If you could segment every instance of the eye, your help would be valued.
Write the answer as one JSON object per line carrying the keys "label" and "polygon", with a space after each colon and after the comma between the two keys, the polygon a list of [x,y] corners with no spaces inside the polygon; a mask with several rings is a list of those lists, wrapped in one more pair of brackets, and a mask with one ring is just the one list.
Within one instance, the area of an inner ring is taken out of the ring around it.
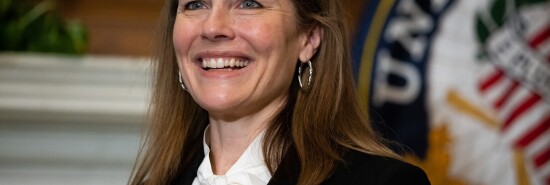
{"label": "eye", "polygon": [[184,6],[185,10],[193,10],[204,9],[205,7],[204,3],[201,1],[192,1],[190,2],[189,2]]}
{"label": "eye", "polygon": [[248,9],[252,9],[261,8],[264,7],[256,1],[252,0],[245,0],[241,3],[240,8]]}

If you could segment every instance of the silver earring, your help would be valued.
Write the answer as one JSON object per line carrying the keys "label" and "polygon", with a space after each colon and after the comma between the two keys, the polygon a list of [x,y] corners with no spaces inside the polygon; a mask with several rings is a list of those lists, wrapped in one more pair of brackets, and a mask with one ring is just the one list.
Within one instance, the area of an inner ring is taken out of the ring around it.
{"label": "silver earring", "polygon": [[183,82],[182,76],[180,71],[179,73],[178,71],[179,76],[179,80],[180,86],[181,86],[183,90],[187,91],[187,90]]}
{"label": "silver earring", "polygon": [[302,81],[302,76],[301,71],[302,73],[302,68],[303,64],[300,64],[299,68],[298,69],[298,79],[299,85],[303,91],[304,90],[309,89],[310,85],[311,85],[313,73],[313,69],[312,64],[310,60],[309,59],[307,63],[308,65],[309,71],[309,75],[307,85],[307,87],[304,87]]}

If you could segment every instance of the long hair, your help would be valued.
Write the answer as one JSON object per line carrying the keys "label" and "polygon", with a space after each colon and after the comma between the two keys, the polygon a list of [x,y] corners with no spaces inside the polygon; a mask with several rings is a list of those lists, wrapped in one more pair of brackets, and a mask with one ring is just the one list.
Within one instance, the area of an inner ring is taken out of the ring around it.
{"label": "long hair", "polygon": [[[359,104],[351,68],[349,34],[346,23],[344,22],[342,1],[332,0],[292,0],[298,21],[297,27],[302,33],[318,26],[322,31],[322,40],[317,52],[311,60],[313,64],[313,81],[307,91],[301,90],[295,77],[289,89],[286,105],[272,120],[265,130],[263,152],[268,169],[273,174],[287,151],[293,147],[300,162],[298,184],[318,184],[330,176],[346,150],[352,149],[371,154],[399,158],[385,146],[370,125],[365,109]],[[188,165],[192,160],[192,156],[186,154],[195,154],[202,143],[202,134],[208,123],[208,113],[195,102],[190,95],[180,88],[177,80],[178,69],[172,41],[172,35],[178,1],[168,0],[164,7],[163,11],[158,51],[155,59],[153,89],[150,107],[150,126],[133,172],[130,184],[166,184],[173,178],[179,167]]]}

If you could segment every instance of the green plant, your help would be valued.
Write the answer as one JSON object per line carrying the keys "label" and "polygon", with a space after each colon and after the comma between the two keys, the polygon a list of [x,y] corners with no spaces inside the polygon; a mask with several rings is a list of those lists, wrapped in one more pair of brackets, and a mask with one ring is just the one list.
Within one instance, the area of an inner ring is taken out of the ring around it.
{"label": "green plant", "polygon": [[88,35],[87,31],[82,23],[75,21],[65,21],[54,12],[55,4],[54,0],[45,0],[35,4],[29,2],[24,0],[0,0],[0,51],[21,51],[44,52],[69,53],[74,54],[81,54],[85,52],[87,48],[88,39]]}

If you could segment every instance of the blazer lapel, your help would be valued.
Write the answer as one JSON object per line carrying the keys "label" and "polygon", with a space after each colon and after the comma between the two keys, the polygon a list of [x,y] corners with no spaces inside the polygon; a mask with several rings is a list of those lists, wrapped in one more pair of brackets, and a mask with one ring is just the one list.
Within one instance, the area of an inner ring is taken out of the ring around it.
{"label": "blazer lapel", "polygon": [[270,181],[269,180],[268,185],[293,185],[297,184],[298,179],[301,167],[300,163],[295,147],[292,145],[286,153],[274,174]]}
{"label": "blazer lapel", "polygon": [[198,169],[203,160],[205,156],[203,146],[201,141],[200,144],[197,146],[198,150],[195,150],[194,154],[190,154],[193,155],[193,156],[189,166],[180,166],[177,174],[170,185],[192,185],[193,182],[197,174]]}

